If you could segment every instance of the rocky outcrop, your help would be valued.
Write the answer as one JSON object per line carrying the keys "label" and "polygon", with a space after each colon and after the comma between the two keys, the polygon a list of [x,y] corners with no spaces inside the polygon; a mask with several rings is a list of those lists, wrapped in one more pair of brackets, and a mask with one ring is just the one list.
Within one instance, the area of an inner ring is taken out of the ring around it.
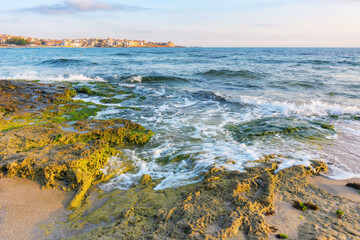
{"label": "rocky outcrop", "polygon": [[[57,188],[68,191],[76,191],[75,198],[68,204],[71,209],[79,207],[90,186],[96,183],[109,179],[112,175],[106,175],[100,170],[106,166],[109,157],[121,155],[121,148],[145,144],[154,133],[137,124],[125,119],[99,120],[88,119],[104,107],[70,99],[75,93],[71,86],[15,81],[0,81],[0,107],[2,111],[0,133],[0,177],[12,177],[16,176],[38,181],[44,189]],[[120,173],[131,169],[128,163],[124,161]]]}

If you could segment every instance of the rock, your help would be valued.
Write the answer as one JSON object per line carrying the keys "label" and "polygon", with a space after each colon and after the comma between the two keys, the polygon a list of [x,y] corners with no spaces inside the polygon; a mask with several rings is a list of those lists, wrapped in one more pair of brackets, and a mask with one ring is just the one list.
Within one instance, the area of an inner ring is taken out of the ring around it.
{"label": "rock", "polygon": [[151,176],[147,175],[148,174],[143,174],[141,178],[140,177],[140,182],[138,182],[142,185],[146,185],[152,182],[152,180]]}

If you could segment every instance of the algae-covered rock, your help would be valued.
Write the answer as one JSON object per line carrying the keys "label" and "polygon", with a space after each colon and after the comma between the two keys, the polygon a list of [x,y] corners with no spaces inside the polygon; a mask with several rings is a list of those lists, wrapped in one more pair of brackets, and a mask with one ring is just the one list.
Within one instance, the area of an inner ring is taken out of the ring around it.
{"label": "algae-covered rock", "polygon": [[249,140],[256,139],[263,139],[267,137],[271,137],[275,135],[281,135],[285,137],[296,138],[300,139],[313,140],[325,140],[327,135],[328,136],[335,134],[334,126],[323,122],[317,121],[307,121],[299,119],[293,118],[286,118],[270,117],[252,121],[237,125],[228,125],[227,127],[230,131],[235,139],[240,142],[245,142]]}
{"label": "algae-covered rock", "polygon": [[105,176],[101,169],[104,168],[110,156],[122,155],[119,149],[144,144],[153,136],[153,132],[144,128],[140,125],[124,119],[100,120],[87,119],[105,107],[70,99],[76,94],[70,86],[54,84],[42,84],[31,82],[9,81],[0,81],[0,107],[4,113],[0,119],[0,177],[12,177],[16,176],[39,181],[44,189],[57,188],[76,191],[75,195],[68,207],[72,209],[78,207],[92,184],[107,180],[111,175]]}
{"label": "algae-covered rock", "polygon": [[151,181],[150,175],[143,175],[138,186],[126,191],[115,191],[103,196],[109,198],[107,202],[94,211],[84,215],[70,221],[71,226],[91,226],[105,221],[111,224],[95,228],[87,233],[75,236],[70,239],[90,239],[94,238],[101,239],[225,239],[236,235],[241,231],[246,233],[249,239],[266,239],[271,228],[265,223],[264,214],[274,209],[274,191],[276,187],[276,177],[273,172],[277,165],[272,162],[263,160],[262,164],[248,172],[242,173],[235,171],[227,171],[221,168],[211,168],[204,176],[204,180],[199,183],[178,188],[156,191],[152,190],[160,180]]}
{"label": "algae-covered rock", "polygon": [[[280,195],[290,203],[295,199],[304,199],[304,204],[315,211],[304,211],[307,220],[299,228],[298,239],[310,240],[317,239],[321,236],[331,239],[331,236],[338,236],[335,231],[341,227],[336,224],[337,218],[329,218],[336,210],[327,212],[329,206],[324,206],[320,199],[332,198],[331,208],[342,200],[308,184],[305,177],[326,169],[326,163],[314,160],[313,167],[295,166],[276,172],[276,156],[271,155],[259,160],[257,167],[247,168],[247,172],[229,171],[222,168],[211,167],[205,175],[204,179],[199,183],[174,189],[156,191],[152,190],[159,180],[152,181],[151,185],[141,183],[137,186],[127,191],[115,191],[104,195],[108,200],[97,209],[70,221],[70,226],[93,228],[88,232],[74,236],[70,239],[208,239],[236,239],[244,233],[247,239],[268,239],[270,234],[279,235],[284,234],[280,232],[274,233],[276,226],[269,226],[264,217],[271,211],[276,218],[275,205],[275,193]],[[339,230],[339,236],[357,236],[357,230],[351,231],[351,224],[360,224],[354,214],[343,215],[343,221],[346,217],[351,221]],[[143,180],[149,177],[143,174]],[[315,195],[309,195],[310,191]],[[97,223],[102,226],[96,227]],[[315,225],[316,229],[312,229]]]}
{"label": "algae-covered rock", "polygon": [[148,174],[143,174],[141,178],[140,179],[139,183],[142,185],[146,185],[152,182],[152,180],[151,176],[147,175]]}

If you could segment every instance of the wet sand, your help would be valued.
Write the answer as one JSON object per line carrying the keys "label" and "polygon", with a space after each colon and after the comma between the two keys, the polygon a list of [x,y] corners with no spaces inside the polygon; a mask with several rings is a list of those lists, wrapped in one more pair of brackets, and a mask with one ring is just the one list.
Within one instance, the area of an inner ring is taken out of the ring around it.
{"label": "wet sand", "polygon": [[[66,229],[56,228],[56,231],[51,226],[56,222],[61,222],[66,221],[69,211],[65,209],[67,203],[71,200],[73,193],[65,192],[56,189],[52,190],[41,190],[37,183],[25,179],[15,178],[11,179],[5,178],[0,180],[0,240],[32,240],[59,239],[69,235]],[[283,201],[281,194],[275,197],[276,204],[275,215],[266,217],[267,223],[278,228],[277,233],[287,233],[290,239],[297,239],[298,227],[306,221],[306,218],[301,217],[301,212],[293,208],[291,203]],[[360,182],[360,179],[340,180],[332,180],[322,176],[308,176],[309,183],[318,187],[332,194],[337,195],[355,202],[360,202],[360,191],[352,188],[346,187],[345,184],[349,182]],[[241,231],[238,235],[228,239],[245,239]],[[51,231],[51,235],[47,235],[44,226],[48,226]],[[269,239],[276,239],[274,234],[269,236]]]}
{"label": "wet sand", "polygon": [[348,183],[354,183],[352,182],[360,183],[360,178],[356,178],[345,180],[333,180],[323,176],[309,176],[308,179],[309,183],[318,187],[326,191],[331,194],[343,197],[350,200],[354,202],[360,202],[360,190],[359,190],[345,186]]}
{"label": "wet sand", "polygon": [[[274,234],[269,236],[269,240],[273,240],[278,239],[274,236],[279,233],[286,233],[290,239],[298,239],[298,231],[300,226],[308,220],[303,216],[302,212],[297,210],[293,207],[291,203],[283,201],[282,196],[278,194],[275,198],[275,215],[271,216],[266,216],[266,221],[268,225],[274,226],[279,230]],[[323,176],[308,176],[307,179],[310,184],[315,186],[331,194],[336,195],[355,202],[360,202],[360,190],[356,190],[356,189],[345,186],[348,182],[355,182],[360,183],[360,179],[356,178],[345,180],[333,180]]]}
{"label": "wet sand", "polygon": [[57,189],[49,190],[41,190],[39,184],[29,180],[17,178],[10,179],[8,178],[0,179],[0,240],[30,240],[34,239],[38,240],[49,239],[59,239],[65,234],[60,230],[52,233],[51,237],[45,235],[44,226],[50,226],[56,222],[61,221],[66,221],[66,214],[70,213],[65,208],[66,204],[70,201],[74,194],[70,192],[64,192]]}

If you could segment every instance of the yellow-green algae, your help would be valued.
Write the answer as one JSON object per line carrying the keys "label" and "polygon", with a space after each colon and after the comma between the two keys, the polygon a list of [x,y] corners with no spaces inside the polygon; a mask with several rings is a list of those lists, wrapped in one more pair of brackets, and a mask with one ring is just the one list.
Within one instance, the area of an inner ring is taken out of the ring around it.
{"label": "yellow-green algae", "polygon": [[[41,84],[32,82],[6,81],[0,81],[0,107],[3,113],[0,117],[0,177],[12,177],[16,176],[39,181],[44,189],[53,188],[59,188],[63,190],[75,190],[76,194],[67,207],[72,209],[80,206],[81,202],[91,185],[109,179],[111,174],[106,176],[101,170],[106,164],[109,157],[121,155],[121,148],[145,144],[154,133],[128,120],[121,119],[103,120],[105,121],[86,119],[93,116],[105,107],[85,102],[71,100],[76,92],[69,86],[53,84]],[[122,171],[129,170],[128,162],[124,162]]]}
{"label": "yellow-green algae", "polygon": [[[306,177],[320,172],[327,171],[327,165],[320,161],[313,161],[311,167],[295,166],[276,172],[278,166],[277,155],[271,155],[257,161],[259,165],[251,168],[247,168],[247,172],[227,171],[218,167],[213,167],[205,174],[202,182],[176,189],[167,189],[159,191],[152,190],[159,180],[152,181],[149,176],[144,175],[137,186],[126,191],[118,190],[102,195],[108,200],[92,211],[85,211],[72,217],[68,224],[74,228],[87,229],[85,233],[76,235],[68,239],[197,239],[237,239],[240,231],[246,234],[247,239],[268,239],[270,235],[283,234],[285,233],[276,233],[276,226],[267,225],[265,217],[270,212],[274,212],[274,217],[278,216],[275,210],[275,194],[280,195],[289,203],[300,198],[308,202],[314,202],[321,206],[317,211],[305,211],[301,213],[307,217],[299,227],[298,239],[308,240],[313,239],[356,239],[360,234],[359,230],[360,222],[357,216],[360,211],[359,205],[349,205],[349,200],[330,194],[308,183]],[[333,215],[339,205],[346,202],[350,207],[348,212],[340,219]]]}
{"label": "yellow-green algae", "polygon": [[[157,191],[152,190],[159,181],[152,181],[149,176],[143,175],[138,186],[126,191],[116,190],[103,196],[109,200],[96,209],[70,219],[69,224],[73,227],[80,227],[95,228],[89,232],[71,237],[70,239],[225,239],[231,237],[236,237],[239,231],[244,231],[249,239],[267,239],[268,235],[272,233],[274,228],[265,223],[265,214],[274,210],[274,196],[288,176],[281,172],[275,173],[278,166],[275,160],[276,156],[269,156],[258,161],[260,165],[253,168],[248,168],[247,172],[227,171],[222,168],[213,167],[205,174],[203,182],[174,189],[168,189]],[[321,162],[314,162],[312,167],[300,166],[307,175],[326,170],[326,165]],[[104,225],[96,228],[97,224]],[[303,176],[301,170],[299,176]]]}
{"label": "yellow-green algae", "polygon": [[[102,221],[108,222],[107,226],[98,227],[85,234],[75,236],[69,239],[160,239],[224,239],[232,236],[236,236],[239,230],[245,231],[250,239],[266,239],[271,228],[265,224],[264,214],[274,209],[274,192],[279,181],[274,173],[278,165],[272,161],[273,157],[267,157],[258,162],[262,164],[255,168],[250,168],[244,174],[236,171],[226,171],[222,168],[212,167],[204,176],[204,180],[200,183],[175,189],[167,189],[159,191],[154,191],[155,182],[145,175],[141,179],[138,186],[127,191],[116,190],[108,195],[109,200],[96,210],[76,219],[71,219],[71,225],[84,227],[84,224],[98,224]],[[221,229],[215,232],[211,231],[214,225]]]}

